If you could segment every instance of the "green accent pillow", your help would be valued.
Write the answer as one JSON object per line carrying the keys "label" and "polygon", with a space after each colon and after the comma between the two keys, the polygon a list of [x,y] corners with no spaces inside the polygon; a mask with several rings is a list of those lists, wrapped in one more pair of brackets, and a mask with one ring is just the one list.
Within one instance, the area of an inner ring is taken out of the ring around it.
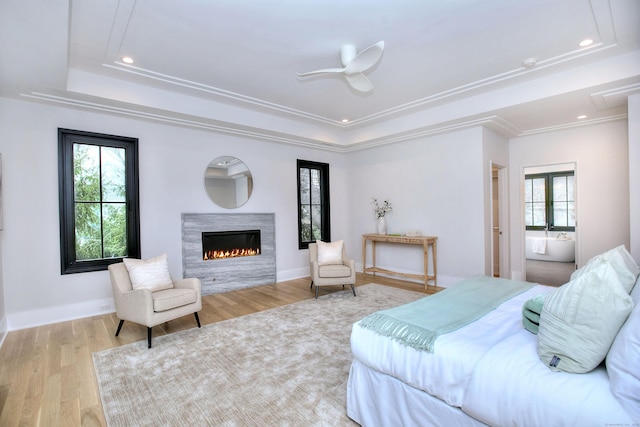
{"label": "green accent pillow", "polygon": [[538,356],[551,370],[575,373],[583,373],[591,371],[604,360],[618,332],[633,309],[633,301],[627,290],[616,274],[612,274],[611,265],[604,259],[598,259],[592,266],[577,277],[546,296],[540,319],[538,338]]}

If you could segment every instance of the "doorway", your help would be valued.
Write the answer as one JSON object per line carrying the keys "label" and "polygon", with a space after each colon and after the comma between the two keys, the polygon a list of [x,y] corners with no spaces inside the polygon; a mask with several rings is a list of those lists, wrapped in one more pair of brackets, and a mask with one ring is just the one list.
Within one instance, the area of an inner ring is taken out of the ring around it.
{"label": "doorway", "polygon": [[505,167],[492,163],[491,168],[492,177],[491,192],[491,267],[493,277],[509,278],[508,247],[508,243],[507,223],[508,219],[507,208],[507,170]]}
{"label": "doorway", "polygon": [[527,167],[523,168],[524,231],[523,236],[525,281],[554,286],[560,286],[568,282],[571,274],[576,269],[577,239],[577,216],[576,185],[577,179],[575,162]]}

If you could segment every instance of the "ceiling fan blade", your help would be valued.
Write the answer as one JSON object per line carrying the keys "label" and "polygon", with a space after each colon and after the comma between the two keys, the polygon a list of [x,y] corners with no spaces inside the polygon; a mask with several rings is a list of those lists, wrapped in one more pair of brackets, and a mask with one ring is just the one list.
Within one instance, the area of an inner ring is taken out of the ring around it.
{"label": "ceiling fan blade", "polygon": [[344,74],[344,76],[353,89],[365,93],[370,92],[373,88],[371,81],[362,73],[358,73],[356,74]]}
{"label": "ceiling fan blade", "polygon": [[364,50],[355,57],[352,62],[346,65],[345,70],[345,74],[352,74],[361,73],[371,68],[379,61],[382,56],[384,48],[384,41],[380,41]]}
{"label": "ceiling fan blade", "polygon": [[298,77],[303,77],[320,74],[333,73],[343,73],[345,69],[343,68],[328,68],[326,69],[322,69],[304,73],[297,73]]}

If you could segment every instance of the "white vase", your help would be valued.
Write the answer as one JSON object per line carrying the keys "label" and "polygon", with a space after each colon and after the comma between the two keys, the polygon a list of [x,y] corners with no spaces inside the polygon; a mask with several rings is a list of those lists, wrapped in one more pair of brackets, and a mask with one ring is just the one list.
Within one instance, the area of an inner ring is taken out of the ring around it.
{"label": "white vase", "polygon": [[378,234],[387,234],[387,229],[386,220],[384,216],[383,217],[379,217],[377,221],[377,228]]}

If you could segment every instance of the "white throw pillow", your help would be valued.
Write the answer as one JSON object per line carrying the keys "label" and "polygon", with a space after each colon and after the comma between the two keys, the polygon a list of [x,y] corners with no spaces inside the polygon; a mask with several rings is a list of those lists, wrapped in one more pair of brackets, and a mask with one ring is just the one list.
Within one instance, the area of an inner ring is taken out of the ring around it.
{"label": "white throw pillow", "polygon": [[591,371],[604,360],[616,336],[632,310],[634,305],[631,297],[616,275],[611,276],[606,262],[603,268],[592,268],[573,280],[547,295],[541,313],[538,337],[538,356],[551,370],[575,373],[583,373]]}
{"label": "white throw pillow", "polygon": [[640,307],[637,303],[635,308],[622,327],[616,337],[606,358],[606,366],[612,393],[633,419],[640,420]]}
{"label": "white throw pillow", "polygon": [[148,289],[154,292],[161,290],[173,288],[173,282],[169,271],[167,259],[167,253],[146,260],[127,258],[122,259],[128,271],[133,289]]}
{"label": "white throw pillow", "polygon": [[342,264],[343,239],[335,242],[326,243],[328,242],[317,241],[318,257],[318,265]]}
{"label": "white throw pillow", "polygon": [[[575,279],[595,268],[608,268],[607,275],[617,275],[622,284],[629,294],[640,272],[640,268],[631,255],[626,249],[623,244],[606,252],[596,256],[591,259],[581,268],[572,273],[571,280]],[[604,263],[607,267],[602,267]]]}

